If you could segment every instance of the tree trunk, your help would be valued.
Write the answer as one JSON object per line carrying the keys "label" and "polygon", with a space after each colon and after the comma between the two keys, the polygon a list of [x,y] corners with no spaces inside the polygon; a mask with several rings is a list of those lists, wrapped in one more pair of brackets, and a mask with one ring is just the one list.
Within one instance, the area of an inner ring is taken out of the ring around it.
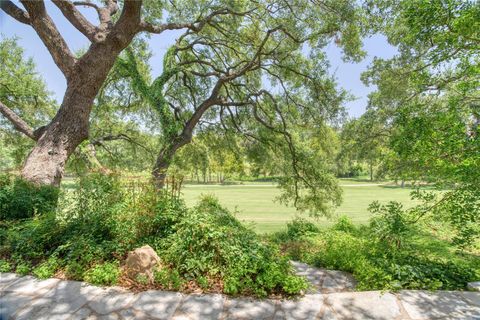
{"label": "tree trunk", "polygon": [[82,93],[82,91],[70,84],[67,89],[64,100],[58,113],[39,138],[36,144],[26,159],[22,172],[22,176],[28,180],[36,183],[59,186],[64,173],[66,163],[69,157],[78,145],[83,141],[88,138],[89,120],[89,115],[97,90],[89,95],[88,92]]}
{"label": "tree trunk", "polygon": [[64,173],[66,162],[77,146],[88,137],[89,127],[89,118],[94,100],[119,54],[130,41],[126,41],[125,46],[118,43],[108,45],[104,44],[93,44],[89,51],[78,62],[67,81],[67,88],[60,109],[50,123],[40,133],[36,144],[27,157],[22,170],[22,176],[27,180],[40,184],[59,186]]}
{"label": "tree trunk", "polygon": [[370,181],[373,181],[373,166],[371,162],[369,166],[370,168],[369,172],[370,170]]}
{"label": "tree trunk", "polygon": [[[167,171],[170,166],[174,156],[177,151],[182,147],[187,144],[191,141],[191,136],[187,135],[181,135],[169,140],[171,141],[166,144],[161,148],[156,160],[152,173],[154,184],[157,189],[161,189],[164,188],[167,175]],[[197,178],[198,180],[198,173]]]}

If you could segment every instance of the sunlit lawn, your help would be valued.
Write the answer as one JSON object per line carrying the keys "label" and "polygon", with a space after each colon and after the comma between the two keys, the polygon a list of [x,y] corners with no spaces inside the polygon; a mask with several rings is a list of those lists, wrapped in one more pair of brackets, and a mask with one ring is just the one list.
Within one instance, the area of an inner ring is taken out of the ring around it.
{"label": "sunlit lawn", "polygon": [[[221,203],[230,209],[237,209],[239,219],[247,223],[253,223],[255,230],[261,233],[277,231],[285,227],[286,223],[299,213],[292,207],[287,207],[273,200],[279,195],[279,190],[272,184],[245,183],[244,185],[188,185],[183,188],[183,195],[188,205],[193,205],[202,194],[212,194],[219,198]],[[412,189],[359,181],[343,180],[339,182],[344,190],[343,203],[336,211],[336,215],[348,215],[355,224],[366,223],[371,215],[367,209],[369,204],[376,200],[385,203],[392,200],[396,200],[407,206],[411,206],[410,193]],[[316,222],[321,228],[332,224],[331,220],[321,218]]]}
{"label": "sunlit lawn", "polygon": [[[188,206],[193,206],[202,194],[212,194],[219,198],[220,202],[229,209],[237,211],[237,217],[242,221],[253,226],[256,231],[261,233],[278,231],[285,227],[286,223],[297,215],[308,217],[308,215],[299,213],[292,207],[287,207],[274,200],[281,193],[276,186],[270,183],[262,182],[245,182],[242,184],[218,185],[188,184],[181,190]],[[356,224],[366,223],[371,215],[367,209],[370,203],[377,200],[383,203],[394,200],[402,203],[407,207],[413,204],[409,197],[412,189],[395,186],[391,183],[381,183],[346,179],[339,182],[343,189],[343,204],[335,211],[335,216],[346,215]],[[313,221],[321,227],[326,227],[332,224],[334,220],[329,220],[324,217]],[[64,188],[69,189],[75,188],[75,182],[70,179],[65,179],[62,184]]]}

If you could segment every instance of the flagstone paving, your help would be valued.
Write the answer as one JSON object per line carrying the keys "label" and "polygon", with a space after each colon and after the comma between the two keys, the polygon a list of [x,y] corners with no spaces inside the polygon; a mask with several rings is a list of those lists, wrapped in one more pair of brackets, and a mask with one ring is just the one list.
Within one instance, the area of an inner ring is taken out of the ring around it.
{"label": "flagstone paving", "polygon": [[307,264],[295,261],[290,261],[295,270],[297,275],[305,277],[311,285],[311,287],[308,291],[308,293],[327,293],[340,292],[353,291],[356,285],[356,281],[352,275],[348,273],[340,271],[323,269],[312,267]]}
{"label": "flagstone paving", "polygon": [[100,288],[80,282],[54,279],[38,280],[31,277],[22,277],[9,273],[0,273],[0,320],[15,319],[43,319],[47,320],[68,319],[168,319],[177,320],[186,319],[190,320],[203,319],[233,320],[252,319],[280,320],[313,319],[378,319],[382,320],[399,319],[411,320],[432,319],[461,319],[480,320],[480,292],[440,291],[433,292],[406,290],[394,294],[380,291],[358,292],[344,291],[351,287],[337,286],[338,291],[309,293],[296,300],[257,300],[246,298],[237,298],[216,294],[186,294],[162,291],[148,291],[137,294],[132,293],[120,288]]}

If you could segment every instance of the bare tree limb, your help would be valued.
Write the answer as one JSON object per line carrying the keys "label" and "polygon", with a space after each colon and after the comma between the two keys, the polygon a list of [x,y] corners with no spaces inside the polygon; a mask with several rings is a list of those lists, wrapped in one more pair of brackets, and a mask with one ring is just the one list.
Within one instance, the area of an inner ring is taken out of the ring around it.
{"label": "bare tree limb", "polygon": [[0,103],[0,113],[11,122],[15,129],[33,140],[37,141],[37,139],[34,134],[34,130],[22,119],[14,112],[9,108],[1,102]]}
{"label": "bare tree limb", "polygon": [[20,22],[26,24],[30,25],[30,18],[29,14],[15,5],[12,1],[6,0],[0,0],[0,6],[2,10],[15,19]]}
{"label": "bare tree limb", "polygon": [[125,0],[124,3],[121,14],[118,20],[114,26],[114,32],[117,37],[122,37],[122,34],[126,32],[129,33],[133,31],[135,33],[139,31],[142,2],[141,0]]}
{"label": "bare tree limb", "polygon": [[70,77],[71,72],[76,62],[76,60],[64,39],[59,32],[53,21],[47,13],[43,1],[30,1],[22,0],[22,3],[26,9],[30,17],[31,25],[39,36],[49,51],[55,63],[59,68],[68,80]]}
{"label": "bare tree limb", "polygon": [[166,30],[190,29],[193,28],[194,24],[192,23],[169,23],[158,25],[154,25],[150,23],[143,21],[139,25],[140,31],[145,31],[151,33],[159,34]]}
{"label": "bare tree limb", "polygon": [[95,146],[104,146],[104,142],[108,141],[112,141],[123,140],[140,147],[146,151],[153,156],[155,154],[150,149],[137,141],[129,136],[125,134],[118,134],[116,135],[110,134],[90,141],[90,145]]}
{"label": "bare tree limb", "polygon": [[84,6],[94,8],[97,12],[99,18],[100,24],[98,28],[100,31],[104,31],[112,25],[112,21],[111,17],[118,11],[118,7],[117,0],[107,0],[106,3],[107,3],[106,7],[100,7],[96,4],[89,1],[74,1],[72,5],[79,6]]}
{"label": "bare tree limb", "polygon": [[96,42],[95,36],[97,32],[95,26],[90,23],[77,9],[73,3],[68,0],[52,0],[53,3],[59,8],[62,13],[69,21],[73,26],[83,34],[92,42]]}

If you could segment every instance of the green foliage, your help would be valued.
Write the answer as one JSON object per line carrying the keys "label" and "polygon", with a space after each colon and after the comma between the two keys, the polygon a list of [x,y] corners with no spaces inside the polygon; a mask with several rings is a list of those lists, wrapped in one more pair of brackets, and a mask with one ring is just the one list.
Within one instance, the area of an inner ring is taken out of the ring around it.
{"label": "green foliage", "polygon": [[19,259],[27,261],[36,261],[47,255],[52,254],[62,242],[62,238],[65,230],[57,220],[54,211],[49,213],[31,218],[24,221],[16,221],[9,224],[1,225],[5,234],[5,238],[0,250],[3,255],[12,255],[14,259]]}
{"label": "green foliage", "polygon": [[[0,101],[14,112],[33,128],[37,128],[45,124],[48,119],[54,115],[56,104],[47,90],[45,83],[41,76],[37,73],[36,66],[32,58],[26,57],[25,52],[19,45],[17,38],[10,38],[3,36],[0,42]],[[0,116],[0,148],[2,151],[0,158],[0,167],[5,166],[7,169],[18,168],[31,148],[33,141],[17,131],[5,117]]]}
{"label": "green foliage", "polygon": [[17,264],[15,271],[19,274],[23,276],[29,274],[31,268],[30,264],[24,262],[20,262],[22,263]]}
{"label": "green foliage", "polygon": [[147,276],[143,274],[139,274],[135,277],[135,281],[140,284],[143,285],[147,285],[149,281],[148,276]]}
{"label": "green foliage", "polygon": [[472,245],[480,235],[479,224],[479,200],[478,181],[480,144],[479,133],[480,115],[477,102],[478,96],[480,62],[479,45],[480,8],[477,2],[456,0],[412,1],[375,1],[378,11],[372,11],[390,19],[383,19],[382,32],[387,36],[390,43],[397,46],[399,52],[389,60],[375,59],[370,69],[363,76],[364,82],[377,85],[378,90],[370,95],[368,112],[386,129],[390,153],[385,158],[385,164],[389,173],[396,178],[430,182],[438,189],[448,191],[420,198],[415,193],[412,198],[421,200],[422,204],[408,211],[418,219],[430,217],[450,223],[455,244],[462,249]]}
{"label": "green foliage", "polygon": [[263,296],[275,292],[291,294],[297,293],[306,286],[301,280],[297,281],[292,279],[288,262],[280,257],[276,248],[261,242],[254,232],[246,228],[229,212],[219,205],[218,201],[211,197],[204,197],[179,223],[174,226],[175,232],[163,240],[157,248],[163,260],[174,268],[186,279],[197,279],[201,277],[219,277],[224,279],[224,289],[227,294],[252,294]]}
{"label": "green foliage", "polygon": [[0,260],[0,272],[11,272],[12,270],[12,265],[8,261],[1,259]]}
{"label": "green foliage", "polygon": [[362,169],[357,165],[352,165],[352,161],[357,161],[366,165],[368,169],[370,180],[381,177],[383,162],[385,156],[388,152],[388,138],[386,125],[382,123],[380,117],[370,109],[360,117],[349,121],[344,124],[340,135],[341,141],[341,149],[338,158],[339,163],[346,162],[350,163],[349,171],[351,175],[357,174]]}
{"label": "green foliage", "polygon": [[118,262],[104,262],[106,263],[96,265],[87,271],[84,278],[88,282],[97,285],[112,285],[116,284],[120,275],[120,271],[119,267]]}
{"label": "green foliage", "polygon": [[159,269],[154,271],[154,276],[155,282],[159,284],[164,288],[170,290],[181,290],[183,283],[184,285],[184,281],[180,275],[180,273],[175,269],[171,269],[165,268],[167,269]]}
{"label": "green foliage", "polygon": [[[187,282],[193,281],[206,291],[210,290],[212,285],[222,283],[226,293],[265,296],[272,293],[295,294],[305,287],[305,282],[294,276],[287,261],[279,255],[278,248],[262,242],[254,232],[244,226],[214,198],[206,197],[194,208],[188,209],[182,201],[172,197],[166,192],[159,192],[149,185],[126,187],[117,176],[93,174],[81,178],[75,191],[63,194],[57,212],[51,212],[22,221],[15,221],[2,226],[2,243],[0,255],[16,265],[17,272],[30,273],[32,269],[26,262],[33,263],[33,274],[41,278],[50,277],[61,269],[68,278],[104,285],[116,284],[120,275],[119,266],[128,251],[146,244],[154,247],[161,258],[163,268],[155,272],[155,282],[166,289],[181,290]],[[139,284],[145,285],[145,279],[136,279]]]}
{"label": "green foliage", "polygon": [[53,277],[55,273],[59,267],[59,262],[57,258],[55,257],[51,257],[51,258],[35,267],[32,272],[35,276],[41,279],[45,279]]}
{"label": "green foliage", "polygon": [[291,221],[292,222],[287,223],[287,235],[288,239],[293,239],[291,240],[297,239],[305,235],[308,235],[312,233],[318,233],[319,231],[318,227],[313,223],[303,218],[297,217],[296,218]]}
{"label": "green foliage", "polygon": [[[296,247],[287,243],[285,247],[288,256],[323,268],[340,270],[352,273],[358,282],[357,289],[362,290],[388,290],[411,289],[448,290],[465,289],[467,283],[477,278],[480,273],[480,266],[476,257],[468,259],[464,256],[444,252],[445,242],[434,242],[423,234],[420,239],[428,242],[423,243],[410,238],[408,244],[394,250],[384,242],[379,240],[369,225],[358,229],[353,233],[331,229],[314,236],[302,239],[301,243],[296,243]],[[423,233],[417,233],[418,237]]]}
{"label": "green foliage", "polygon": [[370,226],[371,229],[376,238],[389,244],[397,248],[401,246],[404,239],[410,230],[410,225],[412,221],[408,219],[406,213],[403,209],[403,206],[400,202],[392,201],[386,205],[382,205],[378,202],[371,203],[369,207],[369,211],[376,215],[371,219]]}
{"label": "green foliage", "polygon": [[348,216],[342,215],[336,221],[332,228],[334,230],[341,231],[345,232],[350,233],[354,232],[356,229],[352,221]]}
{"label": "green foliage", "polygon": [[13,220],[29,218],[38,215],[55,210],[58,198],[59,191],[58,188],[47,186],[38,186],[22,179],[11,175],[0,175],[0,220]]}

